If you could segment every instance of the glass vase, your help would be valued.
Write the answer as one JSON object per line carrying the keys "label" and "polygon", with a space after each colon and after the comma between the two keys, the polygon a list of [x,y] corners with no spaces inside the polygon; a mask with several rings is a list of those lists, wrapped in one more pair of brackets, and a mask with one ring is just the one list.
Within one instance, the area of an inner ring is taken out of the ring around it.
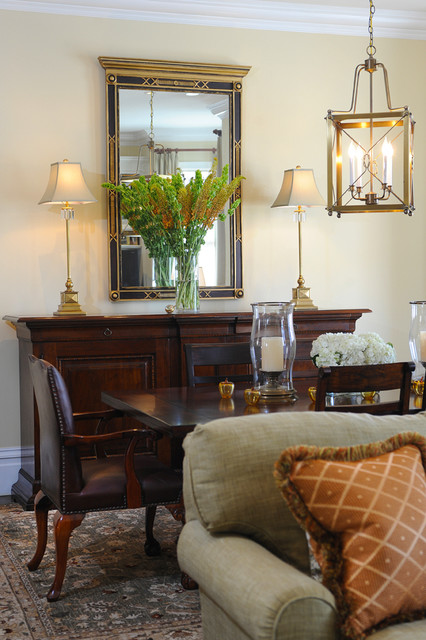
{"label": "glass vase", "polygon": [[411,322],[409,334],[409,344],[411,356],[416,365],[416,369],[413,374],[413,379],[418,379],[424,377],[426,364],[426,301],[415,301],[410,303],[411,307]]}
{"label": "glass vase", "polygon": [[296,350],[296,341],[293,323],[293,317],[294,303],[286,302],[264,302],[252,304],[253,318],[250,345],[253,369],[254,385],[260,392],[260,402],[294,402],[297,398],[296,392],[293,386],[292,373]]}
{"label": "glass vase", "polygon": [[183,313],[198,312],[200,303],[199,298],[199,279],[198,254],[188,252],[176,258],[176,312]]}
{"label": "glass vase", "polygon": [[174,287],[174,273],[173,264],[174,260],[167,252],[153,258],[153,286],[162,288],[167,287]]}

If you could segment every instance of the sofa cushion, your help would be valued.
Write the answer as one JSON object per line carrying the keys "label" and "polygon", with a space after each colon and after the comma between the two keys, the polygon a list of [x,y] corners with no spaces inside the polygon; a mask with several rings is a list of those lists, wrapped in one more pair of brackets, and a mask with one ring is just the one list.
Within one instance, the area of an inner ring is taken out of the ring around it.
{"label": "sofa cushion", "polygon": [[283,451],[276,465],[275,475],[287,504],[298,521],[311,534],[314,552],[322,569],[324,585],[334,593],[340,614],[343,633],[352,640],[362,640],[366,633],[398,621],[415,619],[426,616],[426,438],[420,434],[408,432],[391,437],[385,441],[356,446],[336,448],[308,446],[291,447]]}

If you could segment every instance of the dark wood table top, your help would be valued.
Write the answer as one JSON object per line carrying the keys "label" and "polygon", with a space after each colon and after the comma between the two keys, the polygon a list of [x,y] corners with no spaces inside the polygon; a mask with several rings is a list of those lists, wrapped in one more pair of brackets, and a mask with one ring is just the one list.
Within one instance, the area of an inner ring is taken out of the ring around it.
{"label": "dark wood table top", "polygon": [[[287,411],[314,411],[315,407],[308,394],[308,388],[312,383],[305,380],[297,381],[294,384],[298,398],[294,403],[278,403],[258,404],[254,406],[247,405],[244,398],[244,388],[235,388],[232,398],[228,400],[222,399],[217,386],[193,387],[181,387],[159,388],[144,392],[132,391],[102,392],[101,398],[104,403],[113,408],[117,409],[154,429],[171,437],[180,437],[191,431],[198,424],[203,424],[215,419],[234,416],[247,415],[257,413],[269,413]],[[410,405],[410,413],[418,412],[421,408],[421,398],[412,394]],[[391,392],[382,392],[384,395]]]}
{"label": "dark wood table top", "polygon": [[305,411],[314,410],[314,404],[308,396],[308,382],[295,383],[298,399],[293,403],[274,403],[251,405],[246,405],[243,388],[236,388],[231,399],[227,400],[221,398],[218,387],[214,386],[202,387],[181,387],[161,388],[145,392],[128,391],[103,392],[101,397],[103,402],[111,407],[122,411],[126,414],[142,422],[149,427],[172,437],[179,436],[191,431],[198,424],[202,424],[218,418],[246,415],[256,413],[269,413],[283,411]]}

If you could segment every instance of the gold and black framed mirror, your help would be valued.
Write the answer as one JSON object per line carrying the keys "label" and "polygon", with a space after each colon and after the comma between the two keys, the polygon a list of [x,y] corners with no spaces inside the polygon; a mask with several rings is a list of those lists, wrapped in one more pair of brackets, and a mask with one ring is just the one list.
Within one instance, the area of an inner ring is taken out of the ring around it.
{"label": "gold and black framed mirror", "polygon": [[[224,165],[229,165],[229,180],[241,173],[241,104],[242,80],[251,67],[98,57],[106,77],[107,182],[117,185],[136,180],[141,176],[148,177],[153,174],[170,175],[179,170],[188,181],[197,170],[207,176],[216,158],[219,174]],[[155,267],[141,236],[133,230],[120,210],[120,197],[111,190],[108,197],[110,300],[165,299],[175,297],[173,282],[160,282],[155,272]],[[207,235],[199,257],[200,297],[204,299],[239,298],[243,297],[241,203],[232,216],[217,221]],[[241,198],[241,193],[239,188],[232,198]]]}

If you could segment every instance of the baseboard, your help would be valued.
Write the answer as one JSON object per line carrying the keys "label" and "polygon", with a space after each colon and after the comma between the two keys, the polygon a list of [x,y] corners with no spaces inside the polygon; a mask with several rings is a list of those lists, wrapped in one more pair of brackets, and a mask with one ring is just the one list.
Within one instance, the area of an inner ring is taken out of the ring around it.
{"label": "baseboard", "polygon": [[21,447],[16,447],[14,448],[0,448],[0,496],[11,496],[11,487],[16,482],[21,464]]}

